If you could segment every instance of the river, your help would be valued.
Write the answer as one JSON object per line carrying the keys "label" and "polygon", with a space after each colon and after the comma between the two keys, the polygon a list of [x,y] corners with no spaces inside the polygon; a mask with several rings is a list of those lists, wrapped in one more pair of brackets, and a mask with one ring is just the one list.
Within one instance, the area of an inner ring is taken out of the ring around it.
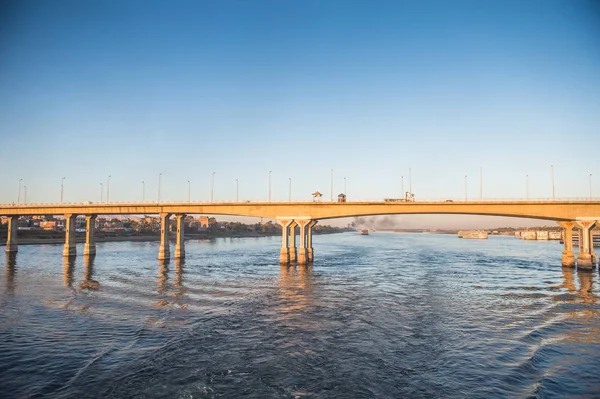
{"label": "river", "polygon": [[488,240],[462,240],[453,235],[374,233],[365,237],[353,232],[314,237],[315,261],[312,267],[278,265],[280,239],[275,237],[255,238],[223,238],[210,241],[188,241],[186,262],[157,263],[158,243],[136,242],[98,243],[98,254],[91,262],[80,255],[73,262],[63,261],[60,245],[21,246],[16,259],[8,257],[0,281],[0,388],[3,398],[43,397],[54,398],[348,398],[530,398],[600,398],[600,310],[598,273],[563,269],[560,265],[562,246],[555,242],[520,241],[510,237],[491,236]]}

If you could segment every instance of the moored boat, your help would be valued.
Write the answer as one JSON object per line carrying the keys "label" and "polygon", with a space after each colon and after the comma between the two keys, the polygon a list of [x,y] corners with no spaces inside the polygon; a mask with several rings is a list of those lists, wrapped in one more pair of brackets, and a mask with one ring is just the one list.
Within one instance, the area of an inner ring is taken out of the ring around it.
{"label": "moored boat", "polygon": [[458,232],[458,238],[477,239],[487,239],[488,237],[488,233],[487,231],[479,230],[462,230]]}

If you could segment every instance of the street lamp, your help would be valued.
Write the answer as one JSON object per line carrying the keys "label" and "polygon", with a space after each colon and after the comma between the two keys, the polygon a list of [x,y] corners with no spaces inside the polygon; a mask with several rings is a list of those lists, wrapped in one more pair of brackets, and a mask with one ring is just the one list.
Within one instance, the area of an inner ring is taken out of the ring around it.
{"label": "street lamp", "polygon": [[589,182],[590,198],[590,202],[592,199],[592,174],[589,174]]}
{"label": "street lamp", "polygon": [[191,185],[190,180],[187,181],[188,185],[188,202],[191,202]]}
{"label": "street lamp", "polygon": [[18,196],[17,200],[17,204],[21,203],[20,202],[20,196],[21,188],[21,184],[23,180],[24,179],[19,179]]}
{"label": "street lamp", "polygon": [[61,191],[60,202],[62,205],[63,201],[64,187],[64,182],[65,178],[64,176],[61,180]]}
{"label": "street lamp", "polygon": [[465,201],[469,200],[468,199],[467,194],[467,175],[464,176],[465,180]]}
{"label": "street lamp", "polygon": [[160,203],[161,197],[161,180],[162,174],[161,172],[158,176],[158,201],[156,202]]}
{"label": "street lamp", "polygon": [[551,188],[552,198],[554,201],[555,197],[554,182],[554,172],[553,165],[551,165]]}
{"label": "street lamp", "polygon": [[145,202],[145,181],[143,180],[141,181],[142,185],[142,202]]}
{"label": "street lamp", "polygon": [[24,202],[26,205],[27,201],[27,187],[28,186],[24,185]]}
{"label": "street lamp", "polygon": [[479,181],[480,185],[479,192],[480,201],[482,201],[482,167],[480,167],[480,177]]}
{"label": "street lamp", "polygon": [[109,203],[110,184],[110,181],[111,175],[108,175],[107,182],[107,203]]}
{"label": "street lamp", "polygon": [[347,196],[347,192],[346,177],[342,178],[344,179],[344,195]]}
{"label": "street lamp", "polygon": [[211,192],[211,203],[213,202],[214,196],[214,189],[215,173],[217,172],[213,172],[212,175]]}
{"label": "street lamp", "polygon": [[271,175],[272,171],[269,171],[268,186],[268,202],[271,202]]}
{"label": "street lamp", "polygon": [[330,201],[333,202],[333,169],[331,169],[330,186]]}
{"label": "street lamp", "polygon": [[412,196],[412,177],[411,168],[409,168],[409,191]]}
{"label": "street lamp", "polygon": [[238,179],[234,179],[236,180],[236,202],[239,202],[239,181]]}
{"label": "street lamp", "polygon": [[288,201],[291,202],[291,198],[292,184],[292,180],[290,176],[289,181],[289,186]]}
{"label": "street lamp", "polygon": [[100,203],[104,202],[103,201],[103,183],[99,183],[100,187]]}
{"label": "street lamp", "polygon": [[526,199],[529,200],[529,177],[530,176],[526,175]]}
{"label": "street lamp", "polygon": [[402,192],[401,191],[401,196],[403,199],[405,195],[404,190],[404,180],[402,175],[401,177],[401,186]]}

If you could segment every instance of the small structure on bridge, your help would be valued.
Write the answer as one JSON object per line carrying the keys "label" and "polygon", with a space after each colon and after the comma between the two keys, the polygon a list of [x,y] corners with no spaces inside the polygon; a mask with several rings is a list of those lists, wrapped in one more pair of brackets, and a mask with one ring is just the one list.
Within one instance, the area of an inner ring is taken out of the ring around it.
{"label": "small structure on bridge", "polygon": [[338,195],[338,202],[341,203],[345,203],[346,201],[346,195],[343,193],[342,193]]}
{"label": "small structure on bridge", "polygon": [[312,193],[313,198],[313,202],[321,202],[321,198],[323,194],[318,191]]}

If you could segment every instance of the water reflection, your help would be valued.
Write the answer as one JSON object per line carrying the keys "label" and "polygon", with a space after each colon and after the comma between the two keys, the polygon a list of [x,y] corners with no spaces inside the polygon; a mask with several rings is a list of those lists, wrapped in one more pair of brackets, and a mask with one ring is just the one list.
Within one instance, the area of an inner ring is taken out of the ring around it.
{"label": "water reflection", "polygon": [[174,286],[178,289],[175,293],[175,295],[180,296],[184,295],[188,289],[183,285],[183,281],[185,270],[184,265],[185,267],[185,260],[177,258],[175,261],[175,275]]}
{"label": "water reflection", "polygon": [[564,281],[562,285],[559,286],[559,288],[566,288],[570,293],[574,293],[576,290],[574,277],[575,273],[575,269],[573,268],[567,267],[563,267],[562,270],[563,277]]}
{"label": "water reflection", "polygon": [[595,303],[597,299],[593,292],[593,279],[595,275],[594,271],[580,270],[577,273],[579,282],[579,286],[578,295],[581,300],[586,303]]}
{"label": "water reflection", "polygon": [[63,280],[65,287],[72,288],[74,268],[75,266],[75,261],[76,257],[74,256],[70,256],[66,257],[63,257]]}
{"label": "water reflection", "polygon": [[157,260],[160,267],[158,274],[159,276],[156,281],[157,285],[157,294],[163,294],[167,290],[168,270],[169,272],[168,266],[171,260],[167,259],[162,260]]}
{"label": "water reflection", "polygon": [[13,294],[16,286],[15,282],[16,266],[16,259],[17,253],[6,253],[6,265],[5,272],[6,288],[6,292]]}
{"label": "water reflection", "polygon": [[84,256],[84,265],[83,282],[79,286],[80,290],[86,289],[91,290],[99,290],[100,286],[99,282],[93,279],[94,267],[95,254],[93,255],[88,255]]}
{"label": "water reflection", "polygon": [[282,307],[281,311],[290,315],[296,314],[307,309],[312,302],[313,292],[313,281],[312,266],[308,265],[298,265],[297,268],[293,266],[285,266],[283,264],[280,268],[279,291],[280,299],[282,302]]}

